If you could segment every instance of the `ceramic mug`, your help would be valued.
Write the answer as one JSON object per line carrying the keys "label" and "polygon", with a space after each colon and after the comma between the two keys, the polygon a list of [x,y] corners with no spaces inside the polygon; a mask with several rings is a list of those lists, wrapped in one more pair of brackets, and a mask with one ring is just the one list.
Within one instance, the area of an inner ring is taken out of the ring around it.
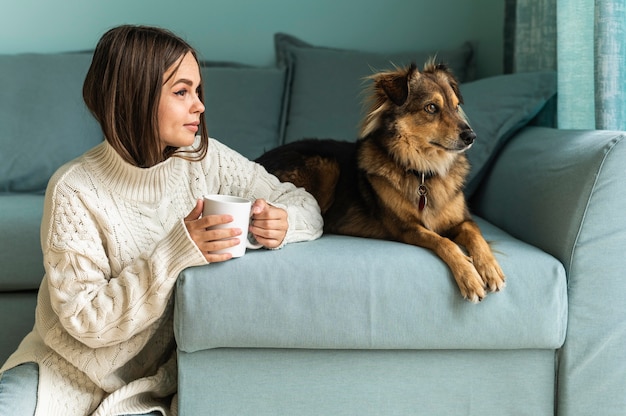
{"label": "ceramic mug", "polygon": [[250,242],[247,237],[249,224],[251,213],[251,203],[249,200],[235,196],[214,194],[204,196],[203,216],[210,215],[220,215],[227,214],[233,216],[233,222],[217,225],[210,228],[214,229],[227,228],[238,228],[242,230],[242,235],[239,237],[240,241],[238,245],[224,249],[215,251],[215,253],[231,253],[233,258],[240,257],[245,254],[246,248],[253,249],[262,248],[261,244]]}

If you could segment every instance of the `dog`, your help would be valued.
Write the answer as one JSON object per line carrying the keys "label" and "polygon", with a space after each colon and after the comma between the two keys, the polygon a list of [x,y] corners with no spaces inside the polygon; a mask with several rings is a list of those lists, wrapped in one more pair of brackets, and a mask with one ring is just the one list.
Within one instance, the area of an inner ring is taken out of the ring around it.
{"label": "dog", "polygon": [[304,188],[316,198],[324,218],[324,232],[338,234],[397,241],[431,249],[449,266],[463,297],[472,302],[480,302],[488,292],[499,291],[505,287],[505,276],[477,225],[470,216],[463,190],[469,166],[465,153],[472,145],[476,136],[460,106],[463,102],[457,80],[446,65],[430,60],[420,72],[415,64],[372,75],[369,89],[370,109],[363,122],[357,143],[327,139],[307,139],[280,146],[263,154],[256,161],[281,180]]}

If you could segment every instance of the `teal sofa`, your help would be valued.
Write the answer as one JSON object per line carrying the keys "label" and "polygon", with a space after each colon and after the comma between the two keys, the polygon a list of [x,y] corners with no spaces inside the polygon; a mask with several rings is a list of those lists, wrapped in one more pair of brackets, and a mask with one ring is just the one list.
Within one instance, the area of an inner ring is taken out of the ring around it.
{"label": "teal sofa", "polygon": [[[622,415],[626,414],[626,259],[626,230],[624,165],[626,161],[625,132],[560,130],[550,127],[556,90],[555,73],[524,73],[474,80],[473,44],[446,51],[409,51],[398,54],[377,54],[315,46],[282,33],[275,36],[277,64],[271,67],[253,67],[229,63],[203,62],[202,71],[206,88],[206,115],[210,134],[252,159],[274,146],[307,137],[354,140],[358,134],[364,78],[374,70],[415,61],[419,64],[436,52],[439,60],[448,62],[461,82],[465,110],[479,138],[468,154],[473,167],[465,190],[475,217],[507,276],[507,288],[476,305],[463,300],[446,265],[429,250],[393,242],[332,235],[274,250],[258,250],[228,262],[191,268],[180,274],[175,293],[174,329],[179,349],[179,415]],[[6,358],[32,326],[38,285],[43,274],[39,235],[44,188],[55,168],[103,140],[100,131],[83,106],[80,92],[91,54],[81,53],[0,56],[0,315],[0,362]]]}

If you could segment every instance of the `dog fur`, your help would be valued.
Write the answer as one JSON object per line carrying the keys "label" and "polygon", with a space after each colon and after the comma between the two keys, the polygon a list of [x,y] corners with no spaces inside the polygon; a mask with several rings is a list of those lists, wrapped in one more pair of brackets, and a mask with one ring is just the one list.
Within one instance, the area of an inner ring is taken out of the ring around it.
{"label": "dog fur", "polygon": [[282,181],[291,182],[311,193],[319,203],[324,219],[324,232],[397,241],[431,249],[449,266],[463,297],[473,302],[481,301],[488,291],[498,291],[505,287],[505,277],[490,248],[470,215],[463,192],[464,182],[470,168],[464,152],[470,148],[476,136],[469,125],[461,108],[462,100],[457,81],[447,66],[430,61],[421,72],[414,65],[371,75],[371,108],[363,123],[360,136],[356,143],[331,140],[308,139],[281,146],[262,155],[257,161]]}

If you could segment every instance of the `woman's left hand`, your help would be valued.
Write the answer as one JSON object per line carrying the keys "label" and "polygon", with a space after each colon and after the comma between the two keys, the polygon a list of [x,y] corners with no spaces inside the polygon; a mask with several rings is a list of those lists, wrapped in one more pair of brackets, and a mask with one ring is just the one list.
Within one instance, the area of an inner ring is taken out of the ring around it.
{"label": "woman's left hand", "polygon": [[263,199],[257,199],[253,204],[249,231],[253,234],[257,242],[268,248],[275,248],[280,246],[286,235],[288,228],[288,213],[283,209],[275,207],[269,204]]}

